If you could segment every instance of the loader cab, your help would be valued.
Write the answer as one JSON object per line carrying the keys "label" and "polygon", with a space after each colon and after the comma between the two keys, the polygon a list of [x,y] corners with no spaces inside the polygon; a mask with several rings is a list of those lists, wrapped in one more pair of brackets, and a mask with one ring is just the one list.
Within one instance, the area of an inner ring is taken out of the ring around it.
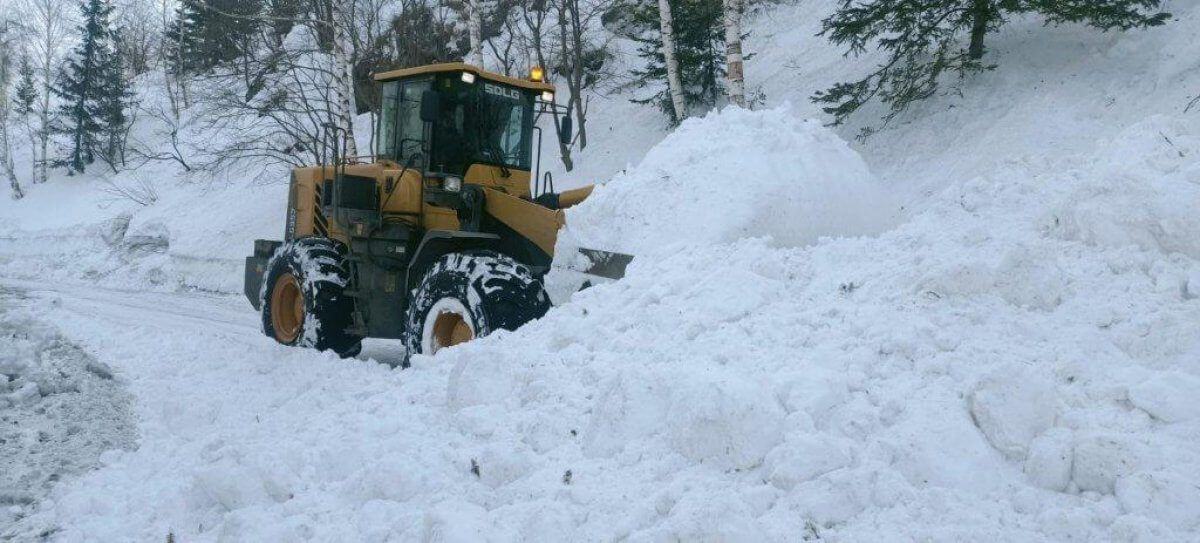
{"label": "loader cab", "polygon": [[466,177],[473,166],[479,165],[508,177],[516,170],[528,178],[533,167],[534,128],[536,111],[540,101],[553,100],[553,87],[545,82],[520,80],[486,72],[465,64],[451,63],[383,73],[376,77],[382,84],[380,115],[376,138],[378,158],[422,170],[427,177]]}

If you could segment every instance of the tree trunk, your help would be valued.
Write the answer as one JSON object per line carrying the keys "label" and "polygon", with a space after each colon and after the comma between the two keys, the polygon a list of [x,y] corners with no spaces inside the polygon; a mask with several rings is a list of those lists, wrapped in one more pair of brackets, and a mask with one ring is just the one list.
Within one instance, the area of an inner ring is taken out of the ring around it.
{"label": "tree trunk", "polygon": [[468,18],[469,42],[470,49],[467,61],[468,63],[483,69],[484,65],[482,41],[482,11],[481,0],[467,0]]}
{"label": "tree trunk", "polygon": [[741,20],[743,0],[724,0],[724,14],[725,30],[728,95],[730,102],[741,107],[746,107],[741,32]]}
{"label": "tree trunk", "polygon": [[970,43],[968,53],[970,59],[975,60],[981,60],[985,52],[984,41],[992,15],[992,10],[990,4],[990,0],[974,0],[973,4],[971,8],[972,26]]}
{"label": "tree trunk", "polygon": [[40,144],[34,154],[34,159],[38,164],[39,172],[32,183],[45,183],[48,178],[48,147],[51,131],[51,96],[58,66],[58,50],[65,28],[64,6],[50,0],[33,1],[32,7],[40,26],[38,30],[41,34],[39,75],[41,79],[41,89],[38,115],[39,119],[38,139]]}
{"label": "tree trunk", "polygon": [[[538,12],[536,18],[530,18],[526,10],[526,20],[531,32],[535,54],[539,66],[546,70],[547,78],[549,78],[551,73],[547,64],[544,52],[542,29],[545,21],[545,10]],[[551,108],[553,122],[556,132],[554,139],[558,146],[560,154],[560,160],[563,164],[565,171],[570,172],[573,168],[573,163],[570,146],[562,141],[561,137],[558,136],[557,131],[560,126],[559,116],[557,108]],[[538,186],[540,179],[533,179],[534,188]]]}
{"label": "tree trunk", "polygon": [[579,0],[571,0],[569,12],[571,17],[572,39],[574,49],[570,85],[574,99],[579,149],[584,149],[587,145],[586,118],[586,108],[583,100],[584,52],[583,30],[580,18],[580,9]]}
{"label": "tree trunk", "polygon": [[[176,63],[174,75],[175,76],[180,98],[183,104],[183,109],[190,108],[185,71],[183,67],[183,47],[185,36],[185,28],[182,21],[177,21],[178,27],[178,32],[176,32]],[[166,5],[164,0],[164,6]]]}
{"label": "tree trunk", "polygon": [[0,165],[9,179],[13,199],[21,199],[24,195],[15,173],[15,169],[11,154],[12,147],[9,136],[9,118],[10,104],[8,100],[7,90],[10,82],[10,63],[9,50],[5,41],[8,30],[7,24],[0,31],[0,71]]}
{"label": "tree trunk", "polygon": [[[25,196],[15,172],[15,167],[12,159],[7,124],[0,126],[0,164],[9,180],[11,191],[11,197],[14,199],[20,199]],[[0,119],[1,122],[5,119]]]}
{"label": "tree trunk", "polygon": [[37,154],[38,140],[37,133],[33,126],[31,117],[28,114],[24,117],[23,124],[26,130],[26,134],[29,139],[31,156],[30,173],[31,173],[30,182],[36,182],[39,172],[39,164],[37,160]]}
{"label": "tree trunk", "polygon": [[673,23],[670,4],[667,0],[658,0],[662,43],[668,81],[668,88],[675,116],[676,122],[681,122],[687,117],[687,113],[679,71],[678,61],[676,57],[676,47],[674,37]]}
{"label": "tree trunk", "polygon": [[338,116],[338,125],[342,129],[344,157],[358,156],[354,135],[354,93],[352,67],[347,27],[350,23],[349,14],[344,12],[342,2],[334,0],[331,21],[334,27],[332,58],[334,65],[331,71],[334,75],[335,95],[337,102],[335,106]]}
{"label": "tree trunk", "polygon": [[172,117],[177,125],[179,118],[179,107],[175,89],[172,84],[173,78],[167,56],[169,51],[168,42],[171,33],[169,31],[170,20],[168,15],[170,7],[168,0],[160,0],[160,7],[161,23],[163,30],[158,51],[159,62],[162,70],[163,80],[165,92],[167,96]]}

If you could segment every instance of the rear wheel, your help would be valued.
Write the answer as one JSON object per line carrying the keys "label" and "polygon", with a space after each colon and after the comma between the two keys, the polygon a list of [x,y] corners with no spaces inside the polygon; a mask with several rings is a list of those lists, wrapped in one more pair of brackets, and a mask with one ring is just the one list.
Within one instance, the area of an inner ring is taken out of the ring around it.
{"label": "rear wheel", "polygon": [[351,334],[346,330],[352,325],[353,301],[342,293],[349,280],[342,251],[336,242],[323,238],[305,238],[282,245],[268,263],[261,291],[262,327],[265,334],[282,344],[334,351],[343,357],[354,356],[360,349],[361,338]]}
{"label": "rear wheel", "polygon": [[445,254],[431,266],[410,298],[407,321],[406,345],[410,354],[433,354],[441,349],[485,336],[499,329],[513,330],[544,315],[551,305],[540,281],[528,267],[507,256],[490,251]]}

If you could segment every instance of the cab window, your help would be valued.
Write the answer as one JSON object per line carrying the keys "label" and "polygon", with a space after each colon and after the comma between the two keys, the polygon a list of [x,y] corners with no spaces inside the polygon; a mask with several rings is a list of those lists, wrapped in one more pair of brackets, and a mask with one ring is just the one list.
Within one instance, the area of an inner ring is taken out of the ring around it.
{"label": "cab window", "polygon": [[398,106],[399,82],[391,81],[382,84],[381,104],[376,145],[376,155],[381,158],[396,159],[396,134],[398,115]]}
{"label": "cab window", "polygon": [[421,98],[424,91],[430,88],[431,83],[429,79],[405,81],[401,87],[399,105],[398,159],[401,164],[408,164],[410,159],[416,155],[416,160],[412,163],[417,166],[421,166],[425,144],[425,124],[420,117]]}

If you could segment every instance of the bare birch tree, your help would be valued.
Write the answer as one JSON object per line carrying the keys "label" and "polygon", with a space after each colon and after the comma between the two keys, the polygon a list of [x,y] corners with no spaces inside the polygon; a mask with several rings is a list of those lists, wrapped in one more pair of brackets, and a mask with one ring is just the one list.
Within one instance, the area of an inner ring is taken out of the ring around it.
{"label": "bare birch tree", "polygon": [[470,47],[467,62],[480,68],[484,68],[482,37],[482,0],[467,0],[468,30],[470,42]]}
{"label": "bare birch tree", "polygon": [[16,176],[12,153],[9,122],[10,114],[9,88],[12,79],[13,51],[16,40],[12,34],[10,24],[7,19],[0,19],[0,167],[8,178],[10,183],[12,199],[20,199],[24,197],[19,181]]}
{"label": "bare birch tree", "polygon": [[157,51],[165,29],[159,26],[157,10],[152,0],[127,0],[122,2],[117,2],[114,18],[115,25],[119,30],[122,38],[119,42],[129,75],[134,77],[148,72],[158,59]]}
{"label": "bare birch tree", "polygon": [[[160,0],[159,6],[162,31],[160,44],[158,48],[159,58],[159,67],[162,71],[165,93],[169,101],[173,122],[178,125],[180,118],[180,110],[188,107],[187,81],[184,73],[182,56],[184,49],[183,44],[185,37],[185,25],[179,24],[172,25],[172,14],[175,4],[174,0]],[[173,54],[175,58],[168,58]]]}
{"label": "bare birch tree", "polygon": [[36,132],[38,143],[34,150],[33,159],[38,166],[38,174],[32,182],[37,183],[45,182],[48,176],[48,150],[52,127],[52,109],[50,101],[55,80],[70,29],[70,21],[67,17],[71,11],[62,0],[24,0],[20,8],[26,22],[25,28],[29,38],[29,49],[33,57],[40,85],[36,112],[38,116],[38,126]]}
{"label": "bare birch tree", "polygon": [[583,100],[583,60],[585,45],[583,38],[583,24],[581,13],[580,0],[560,0],[558,17],[561,53],[562,57],[561,64],[570,94],[567,105],[567,115],[575,113],[577,124],[577,135],[581,150],[587,145],[586,131],[586,109]]}
{"label": "bare birch tree", "polygon": [[[539,66],[545,68],[549,67],[550,52],[544,39],[546,23],[549,12],[546,0],[524,0],[521,6],[521,17],[526,31],[527,31],[534,62]],[[573,165],[570,144],[557,137],[553,139],[558,143],[560,159],[566,171],[572,171]],[[551,113],[555,127],[560,127],[559,112],[558,108],[552,108]],[[547,72],[547,77],[550,77],[552,72]]]}
{"label": "bare birch tree", "polygon": [[658,0],[658,3],[663,54],[665,61],[670,96],[676,119],[681,122],[687,118],[687,112],[680,75],[678,60],[676,54],[676,49],[671,8],[668,0]]}
{"label": "bare birch tree", "polygon": [[344,2],[332,1],[331,23],[333,27],[333,48],[330,58],[333,64],[330,69],[335,79],[334,90],[339,128],[343,138],[342,145],[346,156],[358,156],[354,133],[354,89],[353,66],[351,58],[351,43],[348,30],[353,24],[353,7],[347,10]]}
{"label": "bare birch tree", "polygon": [[746,105],[745,96],[744,67],[742,49],[742,42],[741,21],[743,6],[743,0],[724,0],[724,15],[726,50],[727,84],[727,94],[730,102],[744,108]]}

